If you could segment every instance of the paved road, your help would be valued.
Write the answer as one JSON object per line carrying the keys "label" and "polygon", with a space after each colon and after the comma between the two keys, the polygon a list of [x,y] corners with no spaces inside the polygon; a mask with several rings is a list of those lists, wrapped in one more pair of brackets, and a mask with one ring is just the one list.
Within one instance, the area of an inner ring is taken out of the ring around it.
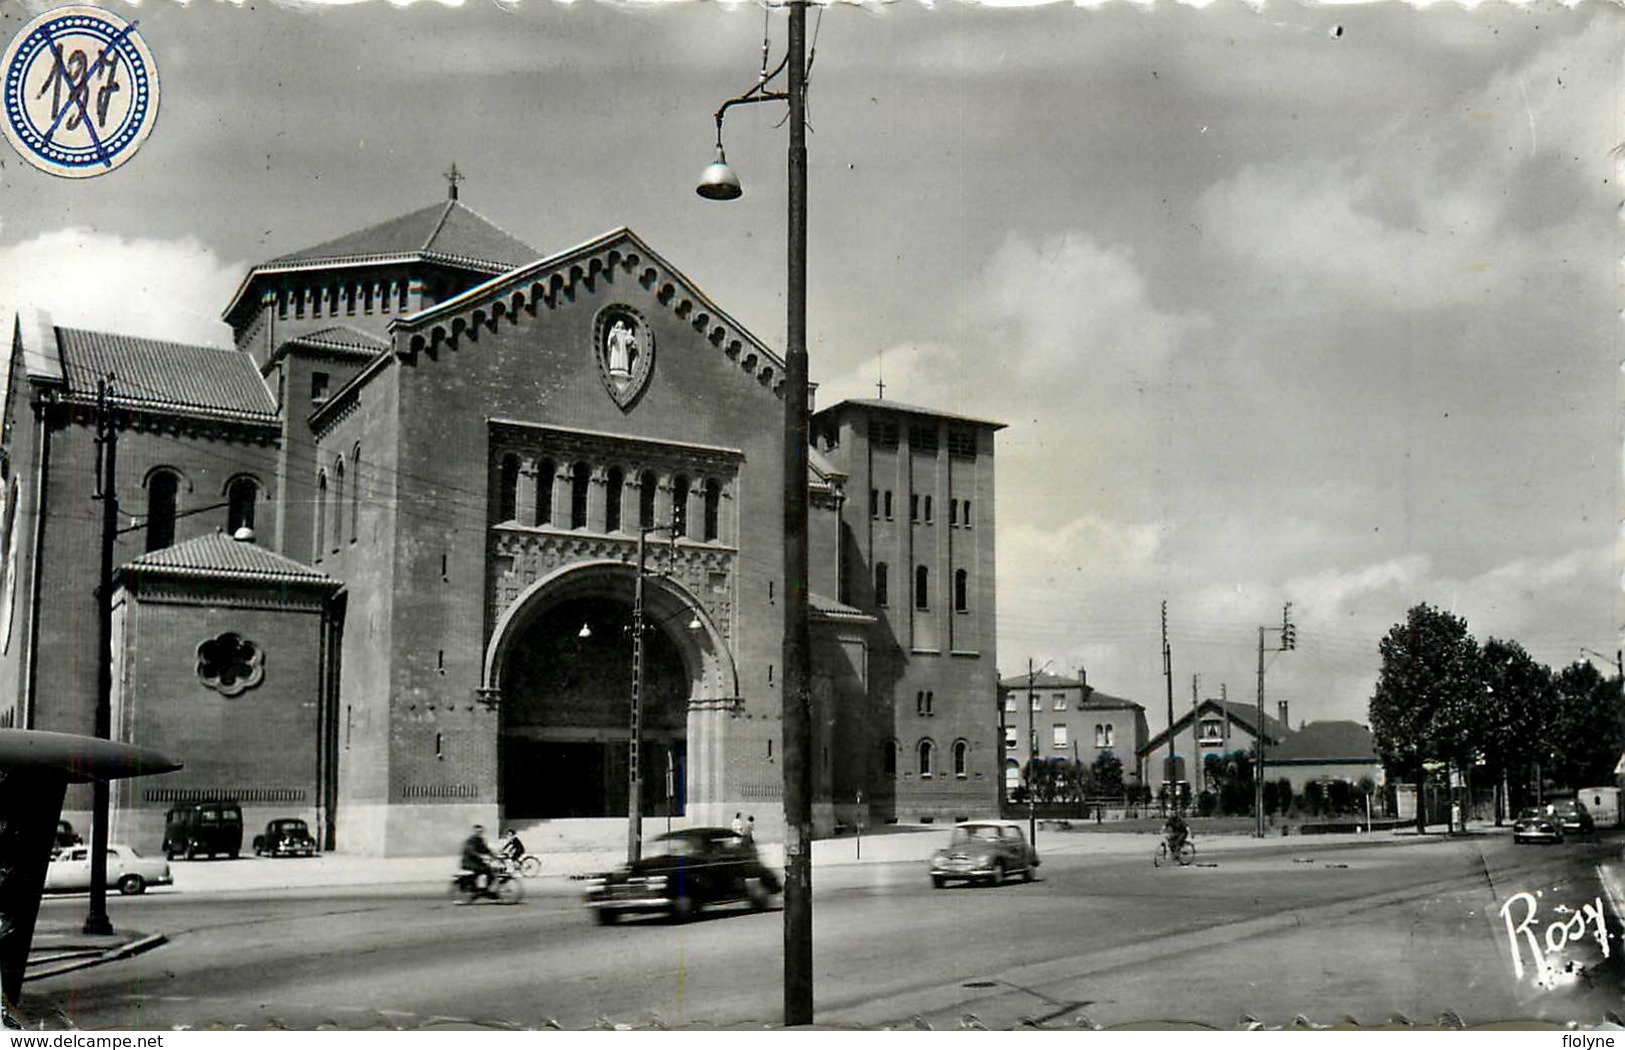
{"label": "paved road", "polygon": [[[820,872],[815,887],[817,1021],[827,1025],[1114,1025],[1162,1018],[1232,1028],[1249,1016],[1270,1024],[1388,1021],[1396,1015],[1429,1024],[1448,1011],[1470,1024],[1515,1019],[1600,1021],[1621,1002],[1619,929],[1609,925],[1608,959],[1588,926],[1571,942],[1567,933],[1601,895],[1597,865],[1618,860],[1619,842],[1516,848],[1503,835],[1402,844],[1299,840],[1233,852],[1211,849],[1191,869],[1152,869],[1148,857],[1054,852],[1037,883],[933,891],[917,863],[880,863]],[[591,1027],[596,1024],[725,1026],[772,1023],[780,1016],[780,915],[720,912],[679,927],[652,920],[595,928],[563,882],[514,906],[449,906],[436,882],[341,890],[258,892],[237,897],[166,892],[110,901],[115,924],[167,932],[170,944],[125,961],[26,985],[24,1010],[85,1028],[272,1027],[413,1028],[458,1025]],[[49,901],[41,919],[78,914],[83,901]],[[1521,931],[1509,939],[1504,905]]]}

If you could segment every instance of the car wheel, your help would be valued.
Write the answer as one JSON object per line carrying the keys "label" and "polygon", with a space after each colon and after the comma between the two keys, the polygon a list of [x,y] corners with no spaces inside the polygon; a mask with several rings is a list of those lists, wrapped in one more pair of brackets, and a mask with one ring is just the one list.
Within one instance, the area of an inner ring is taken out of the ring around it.
{"label": "car wheel", "polygon": [[117,884],[119,891],[125,895],[138,895],[144,893],[147,887],[145,879],[137,874],[127,874],[120,878]]}
{"label": "car wheel", "polygon": [[941,889],[946,886],[946,879],[941,876],[933,875],[931,878],[931,882],[934,888]]}
{"label": "car wheel", "polygon": [[516,904],[523,898],[523,885],[517,878],[509,877],[497,878],[493,890],[499,902],[505,904]]}
{"label": "car wheel", "polygon": [[188,861],[196,860],[199,851],[198,851],[196,843],[189,842],[185,849],[185,856]]}
{"label": "car wheel", "polygon": [[673,923],[685,923],[692,919],[697,908],[694,899],[687,895],[680,895],[674,898],[670,906],[669,916]]}
{"label": "car wheel", "polygon": [[228,859],[234,860],[239,859],[240,849],[233,849],[227,852]]}
{"label": "car wheel", "polygon": [[619,916],[618,912],[613,909],[607,908],[599,908],[594,910],[594,914],[595,920],[598,925],[612,925],[617,921]]}
{"label": "car wheel", "polygon": [[1028,883],[1032,882],[1034,878],[1033,866],[1030,861],[1022,870],[1022,881]]}
{"label": "car wheel", "polygon": [[995,886],[1003,883],[1005,879],[1005,871],[1002,862],[995,860],[990,878],[990,884]]}

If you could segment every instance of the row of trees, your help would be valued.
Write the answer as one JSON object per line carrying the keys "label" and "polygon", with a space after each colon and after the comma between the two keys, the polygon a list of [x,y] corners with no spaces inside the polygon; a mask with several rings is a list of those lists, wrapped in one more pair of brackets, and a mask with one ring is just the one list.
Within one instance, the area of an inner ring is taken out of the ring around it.
{"label": "row of trees", "polygon": [[[1379,752],[1392,775],[1414,781],[1420,801],[1429,763],[1444,763],[1507,788],[1509,808],[1533,803],[1548,785],[1571,789],[1611,783],[1625,742],[1625,698],[1620,677],[1606,678],[1588,662],[1579,661],[1557,672],[1535,661],[1517,642],[1492,638],[1481,647],[1461,618],[1423,603],[1410,609],[1404,622],[1394,626],[1380,644],[1382,665],[1368,711]],[[1425,826],[1424,808],[1418,804],[1418,828]]]}
{"label": "row of trees", "polygon": [[1025,770],[1024,783],[1011,792],[1011,802],[1026,803],[1029,789],[1038,803],[1064,802],[1080,802],[1087,798],[1122,798],[1125,791],[1122,761],[1111,750],[1101,751],[1092,764],[1086,765],[1079,760],[1056,759],[1039,759],[1029,762]]}

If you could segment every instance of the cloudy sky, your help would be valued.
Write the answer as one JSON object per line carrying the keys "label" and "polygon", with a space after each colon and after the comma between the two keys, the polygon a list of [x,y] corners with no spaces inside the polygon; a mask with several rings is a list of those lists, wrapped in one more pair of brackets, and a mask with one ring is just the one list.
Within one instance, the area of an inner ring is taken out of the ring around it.
{"label": "cloudy sky", "polygon": [[[1254,699],[1257,633],[1292,602],[1300,649],[1270,660],[1268,701],[1290,700],[1293,719],[1364,718],[1382,635],[1420,600],[1464,615],[1477,638],[1515,638],[1553,667],[1620,644],[1619,234],[1623,13],[1615,4],[1415,9],[1401,5],[987,6],[899,3],[828,8],[817,22],[811,90],[810,333],[819,404],[872,395],[883,375],[886,397],[1004,421],[999,447],[999,663],[1008,675],[1045,662],[1147,705],[1154,728],[1165,719],[1158,611],[1167,600],[1178,704],[1201,674],[1201,694]],[[762,339],[783,346],[785,132],[768,106],[731,112],[726,143],[747,195],[729,206],[700,201],[691,188],[710,155],[715,106],[754,83],[765,23],[780,54],[784,19],[751,5],[468,0],[460,4],[109,4],[140,23],[163,80],[158,128],[130,165],[97,180],[55,180],[6,155],[0,168],[0,303],[49,307],[59,322],[228,345],[219,313],[248,265],[441,199],[451,162],[467,173],[462,201],[545,253],[624,224],[633,228]],[[0,0],[0,35],[9,38],[41,5]]]}

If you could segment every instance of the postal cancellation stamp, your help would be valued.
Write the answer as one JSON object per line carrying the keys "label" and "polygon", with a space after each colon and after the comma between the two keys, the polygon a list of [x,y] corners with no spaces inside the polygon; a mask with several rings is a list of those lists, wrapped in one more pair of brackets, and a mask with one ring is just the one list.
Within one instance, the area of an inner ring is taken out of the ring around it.
{"label": "postal cancellation stamp", "polygon": [[150,133],[157,117],[160,85],[152,55],[133,24],[111,12],[86,5],[55,8],[30,21],[10,42],[3,57],[5,136],[21,156],[38,169],[62,177],[85,178],[109,173],[130,160]]}

